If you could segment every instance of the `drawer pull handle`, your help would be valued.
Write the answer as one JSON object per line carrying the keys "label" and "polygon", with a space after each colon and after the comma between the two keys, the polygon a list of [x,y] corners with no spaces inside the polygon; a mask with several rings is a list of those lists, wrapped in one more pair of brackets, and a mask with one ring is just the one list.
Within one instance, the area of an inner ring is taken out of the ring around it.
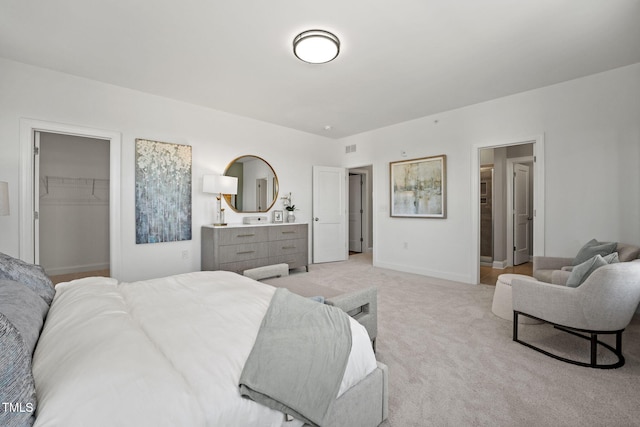
{"label": "drawer pull handle", "polygon": [[296,249],[296,246],[283,246],[282,249]]}
{"label": "drawer pull handle", "polygon": [[244,251],[240,252],[237,252],[237,255],[241,255],[255,253],[255,251]]}
{"label": "drawer pull handle", "polygon": [[251,233],[253,234],[243,234],[236,236],[240,238],[241,237],[251,237],[255,236],[255,233]]}
{"label": "drawer pull handle", "polygon": [[295,231],[282,231],[282,234],[294,234],[297,232]]}

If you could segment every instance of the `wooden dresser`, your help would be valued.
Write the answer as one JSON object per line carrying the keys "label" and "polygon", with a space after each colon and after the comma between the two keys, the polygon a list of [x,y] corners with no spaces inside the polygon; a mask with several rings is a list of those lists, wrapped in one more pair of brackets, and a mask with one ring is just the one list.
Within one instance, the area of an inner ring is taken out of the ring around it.
{"label": "wooden dresser", "polygon": [[308,272],[308,225],[303,223],[288,224],[239,225],[217,226],[210,225],[201,227],[201,270],[224,270],[233,271],[241,274],[245,270],[268,265],[284,263],[288,264],[290,269],[306,267]]}

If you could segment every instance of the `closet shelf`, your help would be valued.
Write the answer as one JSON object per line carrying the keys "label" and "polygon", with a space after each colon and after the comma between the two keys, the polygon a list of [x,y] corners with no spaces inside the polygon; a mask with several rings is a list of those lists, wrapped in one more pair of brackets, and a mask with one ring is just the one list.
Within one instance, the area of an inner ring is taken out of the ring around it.
{"label": "closet shelf", "polygon": [[69,177],[44,175],[40,177],[40,202],[61,203],[78,203],[101,204],[108,203],[109,197],[109,179],[76,177]]}

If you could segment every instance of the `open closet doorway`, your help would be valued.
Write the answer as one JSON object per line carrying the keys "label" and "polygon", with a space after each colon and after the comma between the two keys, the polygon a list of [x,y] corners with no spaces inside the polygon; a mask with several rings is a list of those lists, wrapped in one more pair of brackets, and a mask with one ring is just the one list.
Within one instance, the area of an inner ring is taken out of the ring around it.
{"label": "open closet doorway", "polygon": [[36,208],[39,199],[39,170],[39,164],[36,168],[37,157],[36,136],[42,132],[86,137],[92,139],[101,139],[109,142],[109,259],[110,277],[120,280],[122,272],[120,203],[122,135],[118,132],[53,122],[30,119],[20,119],[20,206],[19,220],[20,234],[20,259],[30,263],[38,263],[35,258],[40,252],[35,250],[36,240],[40,238],[36,228],[36,217],[40,214]]}
{"label": "open closet doorway", "polygon": [[352,168],[348,170],[349,180],[348,204],[349,208],[348,228],[349,250],[350,256],[357,255],[372,264],[373,240],[372,195],[372,187],[373,167],[370,165],[365,167]]}
{"label": "open closet doorway", "polygon": [[479,208],[480,248],[479,259],[479,283],[491,285],[495,285],[498,275],[505,273],[532,275],[532,262],[534,251],[534,214],[536,209],[535,200],[535,169],[534,141],[515,144],[483,148],[479,149],[479,188],[478,192]]}
{"label": "open closet doorway", "polygon": [[36,152],[34,159],[34,196],[35,210],[38,214],[34,222],[35,260],[43,267],[54,283],[90,276],[110,276],[109,212],[110,208],[110,140],[47,132],[35,132],[34,141]]}

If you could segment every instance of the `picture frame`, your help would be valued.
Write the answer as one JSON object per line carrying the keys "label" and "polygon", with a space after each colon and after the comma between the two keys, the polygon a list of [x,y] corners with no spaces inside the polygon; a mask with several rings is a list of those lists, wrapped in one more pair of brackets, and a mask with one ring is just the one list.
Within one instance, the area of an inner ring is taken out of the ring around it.
{"label": "picture frame", "polygon": [[135,222],[136,244],[156,243],[192,240],[192,146],[135,138]]}
{"label": "picture frame", "polygon": [[437,218],[442,219],[446,218],[446,154],[427,157],[391,162],[390,167],[390,217],[421,218]]}
{"label": "picture frame", "polygon": [[273,222],[276,223],[283,223],[283,217],[284,219],[283,211],[281,210],[274,210],[273,213]]}

